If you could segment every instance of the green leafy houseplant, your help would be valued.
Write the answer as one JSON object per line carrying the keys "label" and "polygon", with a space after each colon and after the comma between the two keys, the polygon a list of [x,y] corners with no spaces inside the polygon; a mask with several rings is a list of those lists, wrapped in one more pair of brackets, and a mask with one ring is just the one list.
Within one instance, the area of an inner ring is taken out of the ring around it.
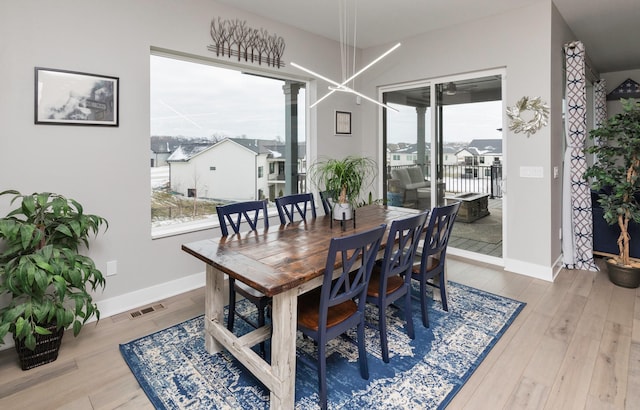
{"label": "green leafy houseplant", "polygon": [[639,173],[640,169],[640,103],[633,100],[622,100],[623,112],[610,118],[598,128],[591,131],[589,137],[594,141],[594,145],[586,148],[586,153],[595,154],[594,164],[589,167],[585,174],[585,178],[592,178],[592,188],[600,191],[598,203],[602,206],[606,222],[611,225],[618,225],[621,232],[617,240],[619,255],[614,259],[618,265],[627,266],[635,265],[630,258],[629,251],[630,237],[628,231],[629,222],[634,221],[640,224],[640,205],[637,200],[640,189]]}
{"label": "green leafy houseplant", "polygon": [[105,285],[104,277],[89,257],[79,254],[80,245],[88,248],[90,234],[97,235],[102,225],[108,228],[108,222],[101,217],[84,213],[81,205],[76,201],[54,193],[36,193],[24,196],[19,191],[9,190],[0,193],[0,196],[12,195],[11,206],[17,203],[17,207],[0,220],[0,295],[9,294],[11,298],[9,304],[0,309],[0,344],[7,333],[11,332],[16,340],[31,350],[35,348],[38,335],[50,335],[53,324],[58,330],[73,326],[74,337],[78,335],[83,325],[94,315],[99,319],[99,311],[89,292]]}
{"label": "green leafy houseplant", "polygon": [[377,173],[377,167],[376,162],[367,157],[353,156],[348,156],[343,159],[330,159],[322,160],[313,164],[310,168],[310,173],[313,183],[320,189],[327,191],[334,203],[356,205],[362,189],[372,183]]}

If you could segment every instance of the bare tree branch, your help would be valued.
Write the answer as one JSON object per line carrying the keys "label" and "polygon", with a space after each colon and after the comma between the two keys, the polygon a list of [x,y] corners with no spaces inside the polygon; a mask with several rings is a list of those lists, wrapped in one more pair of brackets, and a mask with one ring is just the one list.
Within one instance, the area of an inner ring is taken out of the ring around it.
{"label": "bare tree branch", "polygon": [[[241,58],[241,49],[245,44],[248,34],[246,25],[246,21],[241,21],[237,18],[234,23],[233,37],[235,45],[237,48],[238,58],[239,62]],[[246,56],[245,59],[246,61]]]}
{"label": "bare tree branch", "polygon": [[261,28],[260,30],[260,34],[256,42],[256,48],[258,52],[258,62],[261,66],[263,55],[263,53],[267,53],[268,47],[268,33],[265,29]]}
{"label": "bare tree branch", "polygon": [[253,64],[255,57],[255,52],[257,49],[260,36],[259,31],[258,29],[252,29],[247,43],[249,47],[247,48],[251,50],[251,61]]}
{"label": "bare tree branch", "polygon": [[237,55],[239,62],[243,57],[244,61],[249,61],[249,55],[253,64],[257,58],[259,65],[264,61],[269,65],[277,66],[279,68],[283,66],[282,59],[285,47],[285,42],[283,38],[274,34],[269,36],[268,31],[263,28],[255,29],[248,27],[246,22],[239,19],[231,20],[224,20],[218,17],[211,20],[210,29],[210,35],[214,44],[208,47],[212,51],[215,46],[216,56],[225,55],[231,58],[232,55]]}
{"label": "bare tree branch", "polygon": [[212,19],[210,27],[210,34],[214,44],[215,44],[216,48],[216,55],[218,56],[220,53],[220,32],[221,20],[219,16],[218,19],[217,24],[215,19]]}

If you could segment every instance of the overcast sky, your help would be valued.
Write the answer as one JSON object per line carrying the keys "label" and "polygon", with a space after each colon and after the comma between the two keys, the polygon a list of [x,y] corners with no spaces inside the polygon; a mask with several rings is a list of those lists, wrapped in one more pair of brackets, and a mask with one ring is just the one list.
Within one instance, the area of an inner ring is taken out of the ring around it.
{"label": "overcast sky", "polygon": [[[244,135],[251,138],[272,139],[279,137],[284,139],[285,133],[284,123],[285,118],[283,82],[245,74],[237,71],[156,56],[151,56],[151,134],[192,137],[209,137],[213,135],[222,135],[230,137],[238,137]],[[304,112],[299,111],[299,122],[304,125]],[[300,91],[299,98],[304,98],[304,90]]]}
{"label": "overcast sky", "polygon": [[[443,110],[444,142],[468,142],[474,139],[492,139],[501,138],[502,133],[497,129],[502,128],[501,119],[502,102],[498,101],[445,106]],[[415,142],[417,138],[417,116],[415,107],[411,107],[392,104],[393,108],[399,108],[400,113],[388,110],[388,122],[390,129],[390,142]],[[427,110],[425,125],[427,142],[430,136],[430,110]]]}
{"label": "overcast sky", "polygon": [[[284,122],[285,116],[283,82],[245,74],[237,71],[151,55],[151,134],[192,137],[228,136],[266,139],[285,138]],[[496,129],[501,128],[501,101],[445,107],[444,135],[445,141],[456,141],[467,142],[473,139],[501,138],[501,133]],[[393,129],[389,142],[415,142],[417,133],[415,108],[404,107],[399,114],[389,110],[388,119]],[[299,109],[299,123],[304,126],[304,110]],[[300,108],[304,102],[304,88],[299,95]],[[299,128],[299,139],[304,139],[304,131]],[[427,122],[427,139],[429,123]],[[328,99],[324,104],[331,103]]]}

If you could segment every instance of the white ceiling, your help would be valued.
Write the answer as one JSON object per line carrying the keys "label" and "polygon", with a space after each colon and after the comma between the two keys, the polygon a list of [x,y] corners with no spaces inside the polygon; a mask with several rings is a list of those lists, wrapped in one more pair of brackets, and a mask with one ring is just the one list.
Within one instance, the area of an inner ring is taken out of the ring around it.
{"label": "white ceiling", "polygon": [[[505,12],[543,0],[362,0],[357,5],[357,47],[364,48],[386,44],[426,32]],[[577,38],[583,42],[595,69],[600,72],[611,72],[640,68],[640,0],[552,0]],[[219,2],[329,38],[339,41],[339,0],[216,0]]]}

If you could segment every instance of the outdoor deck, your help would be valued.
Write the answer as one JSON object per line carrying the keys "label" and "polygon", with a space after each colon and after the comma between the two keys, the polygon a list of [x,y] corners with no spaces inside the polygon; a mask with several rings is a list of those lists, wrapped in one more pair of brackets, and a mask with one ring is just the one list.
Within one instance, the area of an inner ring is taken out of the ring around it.
{"label": "outdoor deck", "polygon": [[[449,243],[450,247],[495,257],[502,258],[502,198],[489,198],[488,203],[489,215],[480,218],[471,222],[464,222],[460,220],[456,220]],[[405,203],[404,207],[415,207],[416,203]]]}
{"label": "outdoor deck", "polygon": [[488,204],[490,214],[475,221],[470,223],[456,221],[453,230],[449,243],[451,247],[496,257],[502,258],[502,198],[489,199]]}

